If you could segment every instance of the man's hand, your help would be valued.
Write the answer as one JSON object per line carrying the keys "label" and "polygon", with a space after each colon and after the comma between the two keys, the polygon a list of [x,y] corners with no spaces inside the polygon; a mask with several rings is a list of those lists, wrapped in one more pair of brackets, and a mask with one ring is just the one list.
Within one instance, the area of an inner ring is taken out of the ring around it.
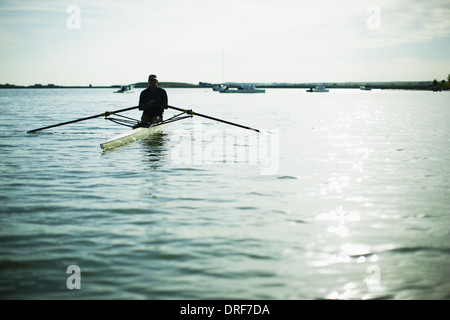
{"label": "man's hand", "polygon": [[151,102],[146,103],[145,107],[146,106],[148,108],[152,107],[153,106],[157,105],[156,101],[154,100],[149,101]]}
{"label": "man's hand", "polygon": [[157,105],[155,100],[151,100],[151,101],[141,105],[139,108],[139,110],[144,110],[152,107],[157,106]]}
{"label": "man's hand", "polygon": [[161,108],[168,109],[167,105],[162,105],[158,103],[154,100],[151,100],[151,101],[144,104],[139,107],[139,110],[143,110],[151,108]]}

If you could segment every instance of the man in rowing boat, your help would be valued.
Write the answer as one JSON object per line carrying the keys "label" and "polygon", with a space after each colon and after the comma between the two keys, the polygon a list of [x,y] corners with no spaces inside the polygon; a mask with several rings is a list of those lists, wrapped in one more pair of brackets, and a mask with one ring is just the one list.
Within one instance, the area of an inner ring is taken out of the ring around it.
{"label": "man in rowing boat", "polygon": [[141,119],[141,124],[154,124],[162,121],[164,109],[167,109],[168,102],[168,98],[167,94],[165,90],[157,86],[158,84],[157,75],[151,74],[148,79],[149,87],[141,92],[139,102],[139,110],[144,110]]}

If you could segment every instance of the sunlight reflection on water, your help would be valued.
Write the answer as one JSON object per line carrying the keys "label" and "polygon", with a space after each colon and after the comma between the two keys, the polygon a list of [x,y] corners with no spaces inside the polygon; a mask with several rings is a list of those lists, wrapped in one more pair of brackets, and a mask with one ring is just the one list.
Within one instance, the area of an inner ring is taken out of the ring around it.
{"label": "sunlight reflection on water", "polygon": [[[2,152],[0,171],[0,217],[1,297],[150,299],[311,299],[448,298],[449,257],[450,251],[448,244],[450,152],[448,145],[450,114],[446,97],[423,92],[338,90],[324,95],[312,95],[299,90],[269,90],[262,96],[233,96],[195,89],[171,89],[169,93],[173,104],[187,106],[204,113],[277,132],[273,154],[266,148],[266,158],[252,159],[248,148],[259,146],[248,134],[217,123],[195,119],[173,125],[169,130],[110,152],[101,152],[98,143],[124,130],[102,120],[59,128],[39,135],[23,134],[28,128],[134,105],[138,95],[116,96],[109,90],[74,90],[47,91],[2,91],[0,146]],[[78,294],[66,290],[64,276],[67,265],[79,264],[86,284]],[[25,102],[29,107],[30,119],[18,123]],[[270,154],[275,156],[274,166],[270,167]],[[262,174],[262,169],[274,169],[268,174]],[[227,147],[234,152],[230,157]]]}

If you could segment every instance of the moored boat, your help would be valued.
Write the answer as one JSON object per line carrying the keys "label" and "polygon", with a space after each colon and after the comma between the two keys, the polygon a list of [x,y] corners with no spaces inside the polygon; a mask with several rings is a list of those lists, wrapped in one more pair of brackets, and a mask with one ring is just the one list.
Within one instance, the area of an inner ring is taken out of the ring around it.
{"label": "moored boat", "polygon": [[309,92],[329,92],[329,90],[324,87],[326,86],[321,85],[320,86],[316,86],[316,88],[312,88],[312,87],[309,89],[305,91]]}
{"label": "moored boat", "polygon": [[225,90],[227,87],[223,85],[215,85],[212,87],[213,91],[220,91],[218,92]]}
{"label": "moored boat", "polygon": [[132,90],[133,86],[131,85],[122,85],[120,89],[114,92],[115,93],[134,93],[134,90]]}
{"label": "moored boat", "polygon": [[241,84],[236,86],[238,87],[235,89],[230,89],[228,86],[221,90],[217,90],[221,93],[265,93],[265,89],[256,89],[256,88],[254,84]]}

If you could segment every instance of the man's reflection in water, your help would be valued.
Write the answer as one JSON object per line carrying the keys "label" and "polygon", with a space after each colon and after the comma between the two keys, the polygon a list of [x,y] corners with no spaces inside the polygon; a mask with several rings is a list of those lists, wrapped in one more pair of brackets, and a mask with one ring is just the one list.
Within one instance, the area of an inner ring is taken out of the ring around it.
{"label": "man's reflection in water", "polygon": [[152,168],[158,168],[162,166],[167,155],[168,151],[167,142],[169,138],[169,134],[162,132],[156,132],[152,134],[147,138],[142,141],[143,145],[143,149],[147,155],[144,160],[144,162],[148,162]]}

